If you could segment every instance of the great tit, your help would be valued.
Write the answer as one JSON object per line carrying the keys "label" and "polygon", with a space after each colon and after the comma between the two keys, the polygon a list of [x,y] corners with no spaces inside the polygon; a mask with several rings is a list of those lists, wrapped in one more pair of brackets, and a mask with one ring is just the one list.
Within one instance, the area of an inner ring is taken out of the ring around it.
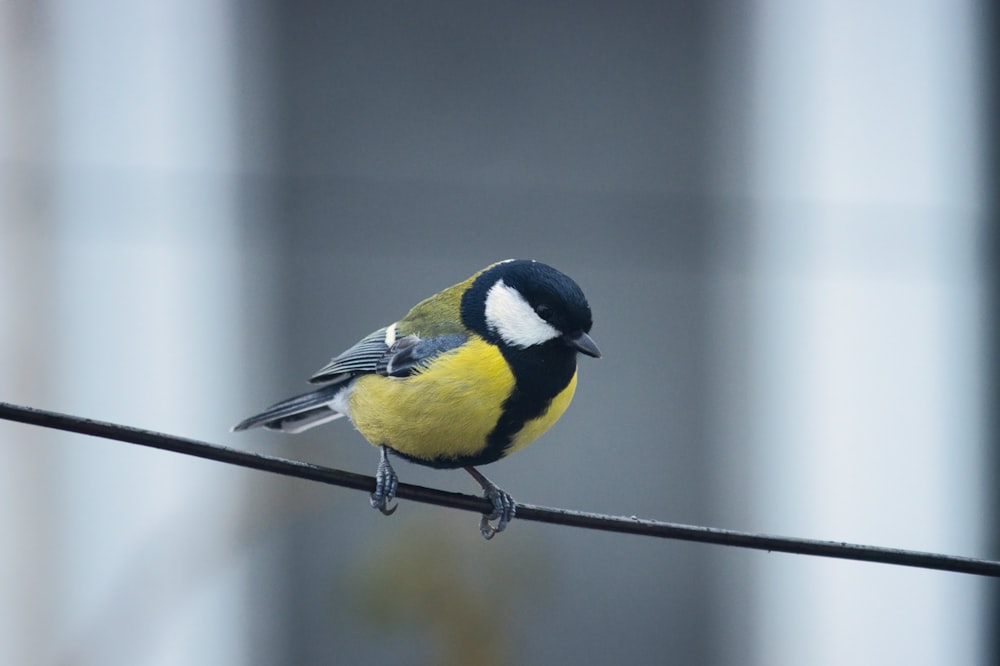
{"label": "great tit", "polygon": [[398,481],[389,459],[389,452],[416,463],[437,468],[464,468],[477,481],[494,507],[492,513],[481,518],[480,531],[487,540],[505,528],[516,512],[514,500],[474,468],[512,454],[536,439],[556,422],[569,405],[577,384],[577,352],[597,358],[602,354],[589,334],[592,326],[591,309],[580,287],[569,277],[546,264],[527,260],[508,260],[494,264],[417,304],[399,321],[375,331],[339,355],[311,377],[310,382],[325,384],[316,390],[285,400],[235,425],[234,432],[260,426],[294,434],[346,415],[363,436],[381,451],[370,505],[389,516]]}

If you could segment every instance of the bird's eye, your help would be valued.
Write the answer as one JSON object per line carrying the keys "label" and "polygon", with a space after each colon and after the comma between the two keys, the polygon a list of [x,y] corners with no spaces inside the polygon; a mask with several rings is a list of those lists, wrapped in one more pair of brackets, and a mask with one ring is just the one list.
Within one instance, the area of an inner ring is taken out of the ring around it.
{"label": "bird's eye", "polygon": [[553,311],[551,306],[545,304],[541,304],[534,308],[539,317],[546,321],[549,321],[553,315]]}

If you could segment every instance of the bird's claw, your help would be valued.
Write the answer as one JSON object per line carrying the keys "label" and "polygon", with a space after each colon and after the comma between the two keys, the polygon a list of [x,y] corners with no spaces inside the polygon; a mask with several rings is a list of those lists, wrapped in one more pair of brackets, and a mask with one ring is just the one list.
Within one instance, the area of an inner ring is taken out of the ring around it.
{"label": "bird's claw", "polygon": [[[498,533],[504,530],[516,514],[516,503],[512,496],[501,489],[472,466],[466,466],[466,470],[480,485],[484,492],[484,497],[490,501],[493,509],[491,513],[483,515],[480,522],[480,530],[483,537],[488,540],[492,538]],[[496,521],[495,526],[492,521]]]}
{"label": "bird's claw", "polygon": [[[495,485],[491,483],[484,490],[484,496],[493,504],[493,511],[489,514],[483,514],[480,523],[480,531],[485,540],[492,539],[497,533],[502,532],[516,515],[516,503],[512,496]],[[493,521],[497,521],[494,526]]]}
{"label": "bird's claw", "polygon": [[394,504],[390,507],[385,506],[391,499],[384,497],[380,497],[373,493],[370,499],[370,503],[372,507],[380,511],[383,515],[388,516],[394,514],[398,507],[398,503]]}
{"label": "bird's claw", "polygon": [[376,487],[370,498],[371,506],[387,516],[391,515],[398,509],[398,504],[389,505],[394,499],[398,484],[398,478],[387,457],[387,451],[385,447],[381,447],[380,460],[376,473]]}

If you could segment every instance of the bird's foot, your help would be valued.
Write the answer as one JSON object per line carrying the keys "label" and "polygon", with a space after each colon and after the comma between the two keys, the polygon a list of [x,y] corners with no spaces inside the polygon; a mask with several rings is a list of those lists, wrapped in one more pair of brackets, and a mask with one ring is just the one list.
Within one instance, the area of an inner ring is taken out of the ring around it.
{"label": "bird's foot", "polygon": [[388,459],[387,448],[383,445],[380,449],[380,460],[376,473],[376,487],[370,498],[371,506],[387,516],[393,514],[398,507],[398,503],[388,507],[394,498],[398,484],[398,478]]}
{"label": "bird's foot", "polygon": [[516,503],[510,494],[504,491],[473,467],[465,467],[466,471],[481,485],[486,499],[490,500],[493,510],[490,514],[483,514],[480,523],[480,530],[483,537],[488,540],[493,538],[496,534],[503,531],[516,514]]}

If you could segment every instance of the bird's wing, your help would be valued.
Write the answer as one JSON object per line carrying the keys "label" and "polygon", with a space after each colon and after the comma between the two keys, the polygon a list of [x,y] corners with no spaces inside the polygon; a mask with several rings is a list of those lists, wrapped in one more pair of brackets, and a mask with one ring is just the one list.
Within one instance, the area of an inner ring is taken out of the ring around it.
{"label": "bird's wing", "polygon": [[468,337],[464,335],[452,334],[423,340],[414,335],[401,338],[385,356],[378,363],[375,372],[384,376],[400,378],[409,376],[424,367],[433,359],[443,353],[459,347],[467,341]]}
{"label": "bird's wing", "polygon": [[370,334],[351,347],[332,359],[329,363],[314,374],[309,381],[315,383],[338,381],[356,373],[375,372],[379,362],[390,350],[390,346],[386,343],[387,326]]}
{"label": "bird's wing", "polygon": [[468,339],[466,335],[452,334],[423,339],[415,335],[407,335],[394,340],[391,345],[387,343],[388,327],[374,332],[332,360],[309,379],[314,383],[340,381],[354,375],[366,373],[375,373],[391,377],[406,377],[425,365],[433,358],[465,343]]}

